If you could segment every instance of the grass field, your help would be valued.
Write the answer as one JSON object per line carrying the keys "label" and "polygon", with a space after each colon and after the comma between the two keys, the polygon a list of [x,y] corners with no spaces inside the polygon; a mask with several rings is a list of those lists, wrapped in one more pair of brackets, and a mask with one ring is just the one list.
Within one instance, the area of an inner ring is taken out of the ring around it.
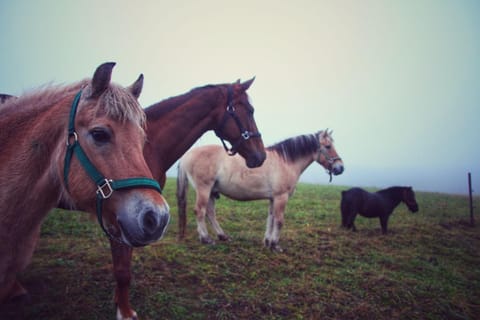
{"label": "grass field", "polygon": [[[224,229],[234,240],[209,246],[199,244],[192,208],[194,195],[190,189],[188,234],[186,240],[178,243],[175,189],[175,180],[169,179],[164,193],[171,207],[172,219],[166,237],[154,245],[135,250],[132,266],[134,277],[131,290],[131,303],[142,319],[480,319],[480,220],[475,228],[469,225],[468,197],[433,193],[416,193],[420,211],[412,215],[402,203],[390,218],[388,235],[382,236],[378,219],[356,218],[357,233],[340,229],[340,187],[300,184],[288,204],[285,223],[280,242],[285,253],[273,253],[262,246],[268,205],[267,201],[237,202],[222,197],[218,202],[217,214]],[[30,301],[0,307],[0,319],[115,319],[115,307],[112,299],[114,286],[109,245],[99,226],[87,214],[56,210],[49,215],[42,228],[42,236],[31,265],[20,277],[31,293]],[[475,197],[475,207],[480,209],[480,197]]]}

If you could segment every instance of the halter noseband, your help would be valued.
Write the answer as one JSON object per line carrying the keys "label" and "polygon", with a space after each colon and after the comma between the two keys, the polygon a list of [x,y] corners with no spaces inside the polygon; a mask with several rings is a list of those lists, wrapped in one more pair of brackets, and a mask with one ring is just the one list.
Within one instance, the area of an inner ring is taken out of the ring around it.
{"label": "halter noseband", "polygon": [[[234,107],[233,102],[233,91],[232,86],[228,86],[228,95],[226,111],[222,120],[220,124],[216,130],[215,128],[215,133],[222,143],[224,147],[228,154],[232,156],[236,154],[239,146],[244,142],[252,138],[257,138],[262,136],[259,132],[254,133],[246,130],[242,124],[240,119],[236,113],[235,105]],[[232,117],[237,125],[240,131],[240,137],[233,142],[231,148],[229,149],[226,144],[223,135],[222,131],[230,116]]]}
{"label": "halter noseband", "polygon": [[73,100],[69,118],[69,123],[67,141],[67,148],[65,157],[64,172],[64,182],[68,191],[68,176],[72,157],[74,153],[81,164],[89,176],[95,183],[97,187],[96,196],[96,210],[98,222],[104,232],[110,239],[117,240],[114,236],[110,234],[103,224],[102,209],[103,200],[107,199],[112,195],[115,190],[134,188],[148,188],[156,190],[161,194],[161,188],[157,181],[146,177],[138,177],[125,179],[115,180],[105,178],[96,168],[88,158],[81,146],[78,140],[78,136],[75,130],[74,123],[78,105],[82,91],[80,90]]}

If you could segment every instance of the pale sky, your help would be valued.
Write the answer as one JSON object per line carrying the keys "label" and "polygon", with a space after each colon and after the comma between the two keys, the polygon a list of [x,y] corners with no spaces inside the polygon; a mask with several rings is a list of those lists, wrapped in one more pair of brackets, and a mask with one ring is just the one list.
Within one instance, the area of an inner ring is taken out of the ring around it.
{"label": "pale sky", "polygon": [[[165,98],[183,93],[197,86],[257,78],[249,91],[258,126],[266,146],[290,137],[329,128],[334,130],[335,145],[347,168],[344,174],[334,178],[333,183],[342,185],[386,187],[392,185],[411,185],[418,190],[467,193],[467,171],[472,172],[476,191],[480,193],[480,149],[479,145],[480,85],[480,1],[405,0],[399,1],[369,0],[224,1],[214,0],[138,1],[0,0],[1,63],[0,92],[18,95],[47,83],[69,83],[91,76],[98,65],[107,61],[117,61],[112,80],[125,86],[131,84],[141,72],[146,76],[140,102],[146,107]],[[300,181],[328,184],[328,177],[318,164],[312,164]],[[213,134],[207,134],[196,144],[219,143]]]}

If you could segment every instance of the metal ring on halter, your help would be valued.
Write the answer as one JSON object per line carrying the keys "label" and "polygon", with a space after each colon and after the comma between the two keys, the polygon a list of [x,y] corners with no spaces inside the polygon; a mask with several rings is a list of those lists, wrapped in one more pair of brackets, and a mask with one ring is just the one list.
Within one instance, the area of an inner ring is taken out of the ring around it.
{"label": "metal ring on halter", "polygon": [[[78,140],[78,136],[76,132],[73,132],[68,134],[66,143],[67,147],[72,145],[76,143]],[[72,144],[71,145],[70,140],[73,136],[74,140]]]}

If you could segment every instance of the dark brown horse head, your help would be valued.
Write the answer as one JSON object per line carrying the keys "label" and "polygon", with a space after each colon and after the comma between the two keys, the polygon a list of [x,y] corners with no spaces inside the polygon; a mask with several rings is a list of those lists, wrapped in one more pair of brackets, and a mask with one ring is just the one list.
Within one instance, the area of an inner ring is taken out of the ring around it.
{"label": "dark brown horse head", "polygon": [[15,98],[17,97],[11,95],[5,94],[0,94],[0,104],[1,104],[10,99]]}
{"label": "dark brown horse head", "polygon": [[415,194],[412,187],[406,187],[403,189],[402,200],[407,206],[410,211],[414,213],[418,211],[419,209],[418,205],[416,201]]}
{"label": "dark brown horse head", "polygon": [[[82,91],[74,121],[75,133],[74,138],[98,172],[105,177],[105,193],[109,194],[116,181],[129,180],[133,178],[151,179],[152,175],[143,156],[143,148],[145,140],[145,115],[137,100],[141,92],[143,81],[142,74],[129,88],[123,88],[110,82],[114,63],[105,63],[98,67],[92,79]],[[165,200],[158,191],[142,186],[117,190],[105,197],[100,209],[104,218],[99,218],[107,233],[128,245],[137,246],[145,245],[157,240],[163,235],[169,220],[169,208]],[[85,173],[89,171],[76,153],[74,153],[65,180],[66,199],[82,210],[93,212],[97,210],[96,196],[99,192],[98,183]],[[73,143],[72,135],[69,135],[69,143]]]}
{"label": "dark brown horse head", "polygon": [[230,141],[231,147],[229,150],[224,143],[225,147],[229,153],[234,154],[238,152],[245,160],[248,167],[253,168],[261,166],[266,158],[266,154],[264,148],[263,141],[257,127],[254,117],[254,109],[250,102],[246,92],[253,82],[255,77],[242,83],[239,80],[233,84],[225,86],[226,100],[225,106],[226,110],[219,114],[219,125],[215,131],[218,136],[223,140]]}

